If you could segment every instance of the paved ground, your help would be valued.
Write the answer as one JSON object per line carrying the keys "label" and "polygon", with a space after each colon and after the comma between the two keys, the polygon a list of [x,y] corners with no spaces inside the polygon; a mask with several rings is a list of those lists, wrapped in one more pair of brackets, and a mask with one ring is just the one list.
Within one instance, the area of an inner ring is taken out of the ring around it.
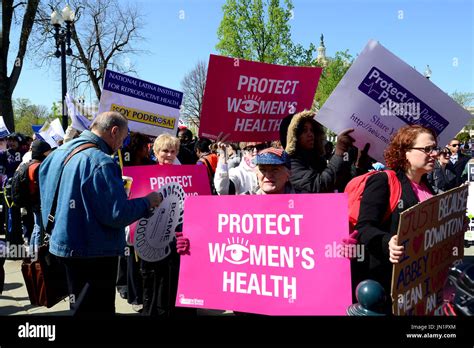
{"label": "paved ground", "polygon": [[[31,305],[20,269],[22,261],[9,261],[7,260],[4,267],[5,271],[5,285],[3,293],[0,297],[0,316],[15,315],[71,315],[69,308],[69,303],[67,299],[60,302],[51,308],[35,306]],[[118,315],[141,315],[135,312],[130,304],[125,300],[120,297],[117,292],[116,299],[116,311]],[[232,311],[198,310],[199,315],[232,315]],[[474,262],[474,246],[465,250],[465,255],[470,262]]]}
{"label": "paved ground", "polygon": [[474,256],[474,246],[470,246],[469,248],[465,248],[464,251],[464,255],[467,256]]}
{"label": "paved ground", "polygon": [[[22,261],[7,261],[4,266],[5,272],[5,284],[3,293],[0,297],[0,316],[17,315],[51,315],[60,316],[64,315],[68,316],[73,314],[69,309],[69,301],[65,299],[49,309],[41,306],[34,306],[30,303],[23,277],[21,271],[21,265]],[[117,293],[116,296],[116,311],[117,315],[138,316],[141,314],[133,310],[132,306]],[[198,310],[198,315],[208,316],[223,315],[233,315],[232,311],[208,310]]]}
{"label": "paved ground", "polygon": [[[51,308],[32,306],[29,300],[20,267],[22,261],[9,261],[7,260],[4,267],[5,269],[5,286],[3,294],[0,297],[0,315],[26,315],[30,314],[39,315],[71,315],[71,311],[69,309],[69,303],[67,299],[60,302]],[[127,301],[121,298],[117,292],[116,303],[116,310],[118,314],[139,315],[138,313],[133,310],[131,305],[127,303]]]}

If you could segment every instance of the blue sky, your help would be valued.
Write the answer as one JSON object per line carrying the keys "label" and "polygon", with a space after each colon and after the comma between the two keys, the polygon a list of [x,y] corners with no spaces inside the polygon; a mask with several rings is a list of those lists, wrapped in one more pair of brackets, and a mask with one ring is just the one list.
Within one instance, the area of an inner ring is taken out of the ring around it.
{"label": "blue sky", "polygon": [[[370,39],[375,39],[402,59],[422,73],[428,63],[432,71],[431,81],[444,91],[450,93],[455,91],[474,92],[474,1],[470,0],[294,0],[294,17],[291,21],[293,42],[308,46],[311,41],[318,46],[320,34],[324,33],[327,55],[332,56],[335,52],[349,49],[349,53],[356,56]],[[185,74],[191,70],[198,60],[208,61],[209,53],[216,53],[217,29],[222,18],[222,6],[226,0],[137,0],[137,5],[143,9],[145,25],[142,34],[147,40],[138,44],[141,49],[148,50],[149,54],[129,57],[135,65],[139,78],[180,91],[180,83]],[[49,108],[53,102],[61,98],[61,86],[59,69],[39,69],[32,63],[31,56],[26,62],[13,98],[28,98],[35,104],[45,105]],[[86,93],[86,103],[95,95]],[[59,67],[60,59],[54,62]]]}

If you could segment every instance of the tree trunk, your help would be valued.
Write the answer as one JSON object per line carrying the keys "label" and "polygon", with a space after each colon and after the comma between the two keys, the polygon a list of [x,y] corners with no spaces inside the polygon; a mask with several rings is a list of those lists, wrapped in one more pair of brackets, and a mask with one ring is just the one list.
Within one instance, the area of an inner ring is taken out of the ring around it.
{"label": "tree trunk", "polygon": [[14,118],[12,100],[12,96],[9,94],[5,94],[1,92],[0,93],[0,115],[3,116],[4,121],[6,126],[10,132],[15,132]]}
{"label": "tree trunk", "polygon": [[5,124],[10,132],[14,132],[15,128],[14,123],[14,119],[12,101],[12,95],[10,92],[10,88],[9,79],[6,70],[6,65],[4,61],[0,58],[0,115],[3,117]]}
{"label": "tree trunk", "polygon": [[[0,52],[0,115],[3,116],[5,123],[11,133],[15,130],[13,110],[12,99],[13,92],[17,84],[23,65],[23,60],[26,52],[27,44],[33,25],[39,2],[39,0],[30,0],[26,3],[19,3],[15,6],[13,0],[2,0],[1,26],[0,30],[2,30]],[[8,58],[10,46],[10,33],[14,11],[15,7],[21,4],[26,6],[22,22],[21,34],[19,40],[18,51],[9,77],[8,73]]]}

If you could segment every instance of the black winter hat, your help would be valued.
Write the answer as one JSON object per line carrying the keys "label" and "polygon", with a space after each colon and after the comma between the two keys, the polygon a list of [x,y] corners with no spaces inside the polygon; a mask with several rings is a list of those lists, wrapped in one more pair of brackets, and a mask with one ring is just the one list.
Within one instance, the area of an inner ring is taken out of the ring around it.
{"label": "black winter hat", "polygon": [[23,136],[19,133],[14,132],[9,134],[6,137],[6,139],[13,139],[17,141],[20,144],[25,140]]}
{"label": "black winter hat", "polygon": [[51,150],[51,146],[46,142],[41,140],[34,140],[32,143],[31,147],[32,151],[32,159],[39,160],[41,161],[45,159],[45,157],[44,153],[50,150]]}

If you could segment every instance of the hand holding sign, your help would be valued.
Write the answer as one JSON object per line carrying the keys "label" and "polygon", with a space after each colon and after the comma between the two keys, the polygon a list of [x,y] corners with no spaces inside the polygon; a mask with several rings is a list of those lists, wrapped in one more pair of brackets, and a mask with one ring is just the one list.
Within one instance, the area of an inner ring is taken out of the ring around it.
{"label": "hand holding sign", "polygon": [[223,143],[227,143],[227,139],[229,138],[231,134],[230,133],[224,134],[224,132],[220,132],[218,136],[217,137],[216,141],[217,143],[221,142]]}
{"label": "hand holding sign", "polygon": [[179,254],[183,256],[184,255],[190,255],[190,243],[188,238],[184,237],[182,232],[176,232],[177,243],[176,241],[176,243],[178,255]]}
{"label": "hand holding sign", "polygon": [[150,192],[146,197],[148,200],[150,204],[150,208],[153,208],[159,206],[163,200],[163,197],[161,193],[155,192]]}
{"label": "hand holding sign", "polygon": [[356,164],[356,168],[363,170],[364,172],[369,170],[371,166],[371,159],[369,155],[368,156],[368,151],[370,148],[370,143],[367,143],[361,151],[359,148],[358,158]]}
{"label": "hand holding sign", "polygon": [[355,258],[355,253],[351,252],[354,248],[354,247],[358,242],[357,238],[358,234],[358,233],[357,229],[354,232],[350,234],[348,238],[343,238],[342,241],[342,247],[340,251],[340,255],[343,257],[348,258],[350,259]]}
{"label": "hand holding sign", "polygon": [[389,255],[390,262],[394,263],[398,263],[402,256],[404,252],[404,246],[398,246],[398,235],[393,235],[389,242],[389,251],[390,257]]}
{"label": "hand holding sign", "polygon": [[221,154],[224,154],[224,158],[227,159],[227,148],[229,145],[230,144],[226,141],[230,136],[231,135],[230,133],[224,134],[222,131],[218,136],[216,140],[216,143],[218,147],[218,149],[222,151]]}
{"label": "hand holding sign", "polygon": [[352,129],[348,129],[344,130],[338,135],[336,145],[336,154],[341,156],[348,151],[350,147],[355,141],[356,140],[349,135],[349,134],[353,132],[355,130],[351,128]]}

